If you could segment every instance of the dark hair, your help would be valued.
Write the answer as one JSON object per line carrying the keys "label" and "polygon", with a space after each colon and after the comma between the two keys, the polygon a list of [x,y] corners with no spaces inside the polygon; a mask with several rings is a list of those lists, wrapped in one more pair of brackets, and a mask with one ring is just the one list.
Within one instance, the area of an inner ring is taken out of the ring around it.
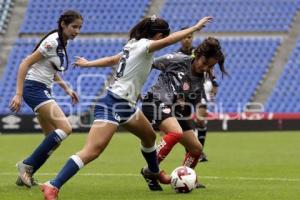
{"label": "dark hair", "polygon": [[[58,28],[54,30],[51,31],[44,36],[35,47],[33,51],[33,52],[37,50],[40,45],[47,37],[53,33],[58,32],[59,40],[63,48],[66,58],[67,65],[66,68],[67,70],[69,62],[68,59],[68,55],[66,49],[66,41],[64,41],[63,34],[63,29],[61,25],[61,22],[64,22],[66,26],[67,26],[77,19],[79,19],[83,20],[83,19],[82,15],[78,12],[73,10],[67,10],[61,15],[60,16],[57,22]],[[63,71],[56,67],[55,67],[57,71]]]}
{"label": "dark hair", "polygon": [[218,64],[221,72],[222,72],[222,77],[225,73],[225,75],[229,75],[228,74],[225,69],[224,65],[225,59],[224,53],[223,52],[219,41],[218,40],[218,39],[211,37],[207,37],[194,51],[196,59],[202,57],[200,56],[204,56],[206,58],[216,58],[214,59],[218,60]]}
{"label": "dark hair", "polygon": [[170,34],[170,30],[168,22],[161,18],[157,18],[156,16],[151,16],[153,17],[149,17],[145,18],[137,24],[130,30],[129,39],[133,39],[139,40],[143,38],[145,38],[149,39],[153,37],[158,33],[162,33],[164,36],[168,36]]}

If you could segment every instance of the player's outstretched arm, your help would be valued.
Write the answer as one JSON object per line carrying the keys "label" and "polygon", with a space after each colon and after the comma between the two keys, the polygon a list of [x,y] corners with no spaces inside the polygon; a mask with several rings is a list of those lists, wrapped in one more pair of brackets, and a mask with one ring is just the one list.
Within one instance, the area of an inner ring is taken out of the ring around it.
{"label": "player's outstretched arm", "polygon": [[149,52],[153,52],[161,49],[165,47],[175,43],[181,40],[193,32],[201,30],[206,24],[212,21],[212,17],[211,16],[207,16],[198,21],[198,23],[191,27],[177,32],[171,34],[167,37],[159,40],[155,40],[151,42],[149,48]]}
{"label": "player's outstretched arm", "polygon": [[74,66],[83,67],[103,67],[112,66],[118,64],[121,57],[121,55],[119,54],[116,55],[107,57],[105,57],[95,60],[89,61],[83,57],[76,56],[75,59]]}

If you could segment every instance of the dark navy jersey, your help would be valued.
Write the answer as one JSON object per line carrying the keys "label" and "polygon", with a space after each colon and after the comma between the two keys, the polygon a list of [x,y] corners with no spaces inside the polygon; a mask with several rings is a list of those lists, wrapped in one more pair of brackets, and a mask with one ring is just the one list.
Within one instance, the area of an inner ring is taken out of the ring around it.
{"label": "dark navy jersey", "polygon": [[151,87],[146,96],[152,97],[154,101],[158,101],[162,102],[166,104],[172,104],[180,102],[184,102],[192,104],[194,106],[206,99],[203,85],[204,81],[204,77],[203,73],[194,75],[191,70],[193,58],[190,56],[185,55],[181,53],[172,53],[158,58],[154,60],[153,67],[162,71],[155,85]]}

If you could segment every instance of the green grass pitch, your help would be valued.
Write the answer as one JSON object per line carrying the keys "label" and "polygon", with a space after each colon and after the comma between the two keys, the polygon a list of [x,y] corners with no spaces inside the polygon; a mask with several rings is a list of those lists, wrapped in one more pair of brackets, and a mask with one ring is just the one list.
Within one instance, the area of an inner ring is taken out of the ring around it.
{"label": "green grass pitch", "polygon": [[[116,199],[127,200],[200,200],[300,200],[300,132],[269,132],[263,133],[245,132],[243,133],[209,133],[205,150],[208,156],[209,162],[198,164],[196,171],[202,183],[206,185],[208,189],[195,190],[188,194],[175,194],[168,185],[163,187],[164,192],[153,192],[149,191],[139,172],[145,163],[140,152],[139,140],[130,134],[117,133],[104,153],[95,161],[86,166],[61,189],[59,199],[65,200],[87,200],[92,199],[111,200]],[[42,194],[37,186],[30,189],[23,187],[17,187],[14,183],[17,174],[15,163],[29,155],[42,138],[42,135],[0,135],[0,200],[34,200],[42,199]],[[55,175],[71,155],[81,149],[86,139],[86,134],[74,134],[65,141],[34,177],[41,182],[49,180]],[[181,165],[184,153],[182,146],[178,145],[160,166],[169,173],[174,169]]]}

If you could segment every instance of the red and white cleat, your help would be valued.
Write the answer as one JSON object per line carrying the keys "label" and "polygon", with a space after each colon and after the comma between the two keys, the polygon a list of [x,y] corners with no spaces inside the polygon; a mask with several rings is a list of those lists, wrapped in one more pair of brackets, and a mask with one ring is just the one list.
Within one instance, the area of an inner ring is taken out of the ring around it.
{"label": "red and white cleat", "polygon": [[59,189],[55,187],[48,182],[43,184],[40,187],[41,191],[42,191],[44,196],[44,200],[57,200],[58,198]]}

